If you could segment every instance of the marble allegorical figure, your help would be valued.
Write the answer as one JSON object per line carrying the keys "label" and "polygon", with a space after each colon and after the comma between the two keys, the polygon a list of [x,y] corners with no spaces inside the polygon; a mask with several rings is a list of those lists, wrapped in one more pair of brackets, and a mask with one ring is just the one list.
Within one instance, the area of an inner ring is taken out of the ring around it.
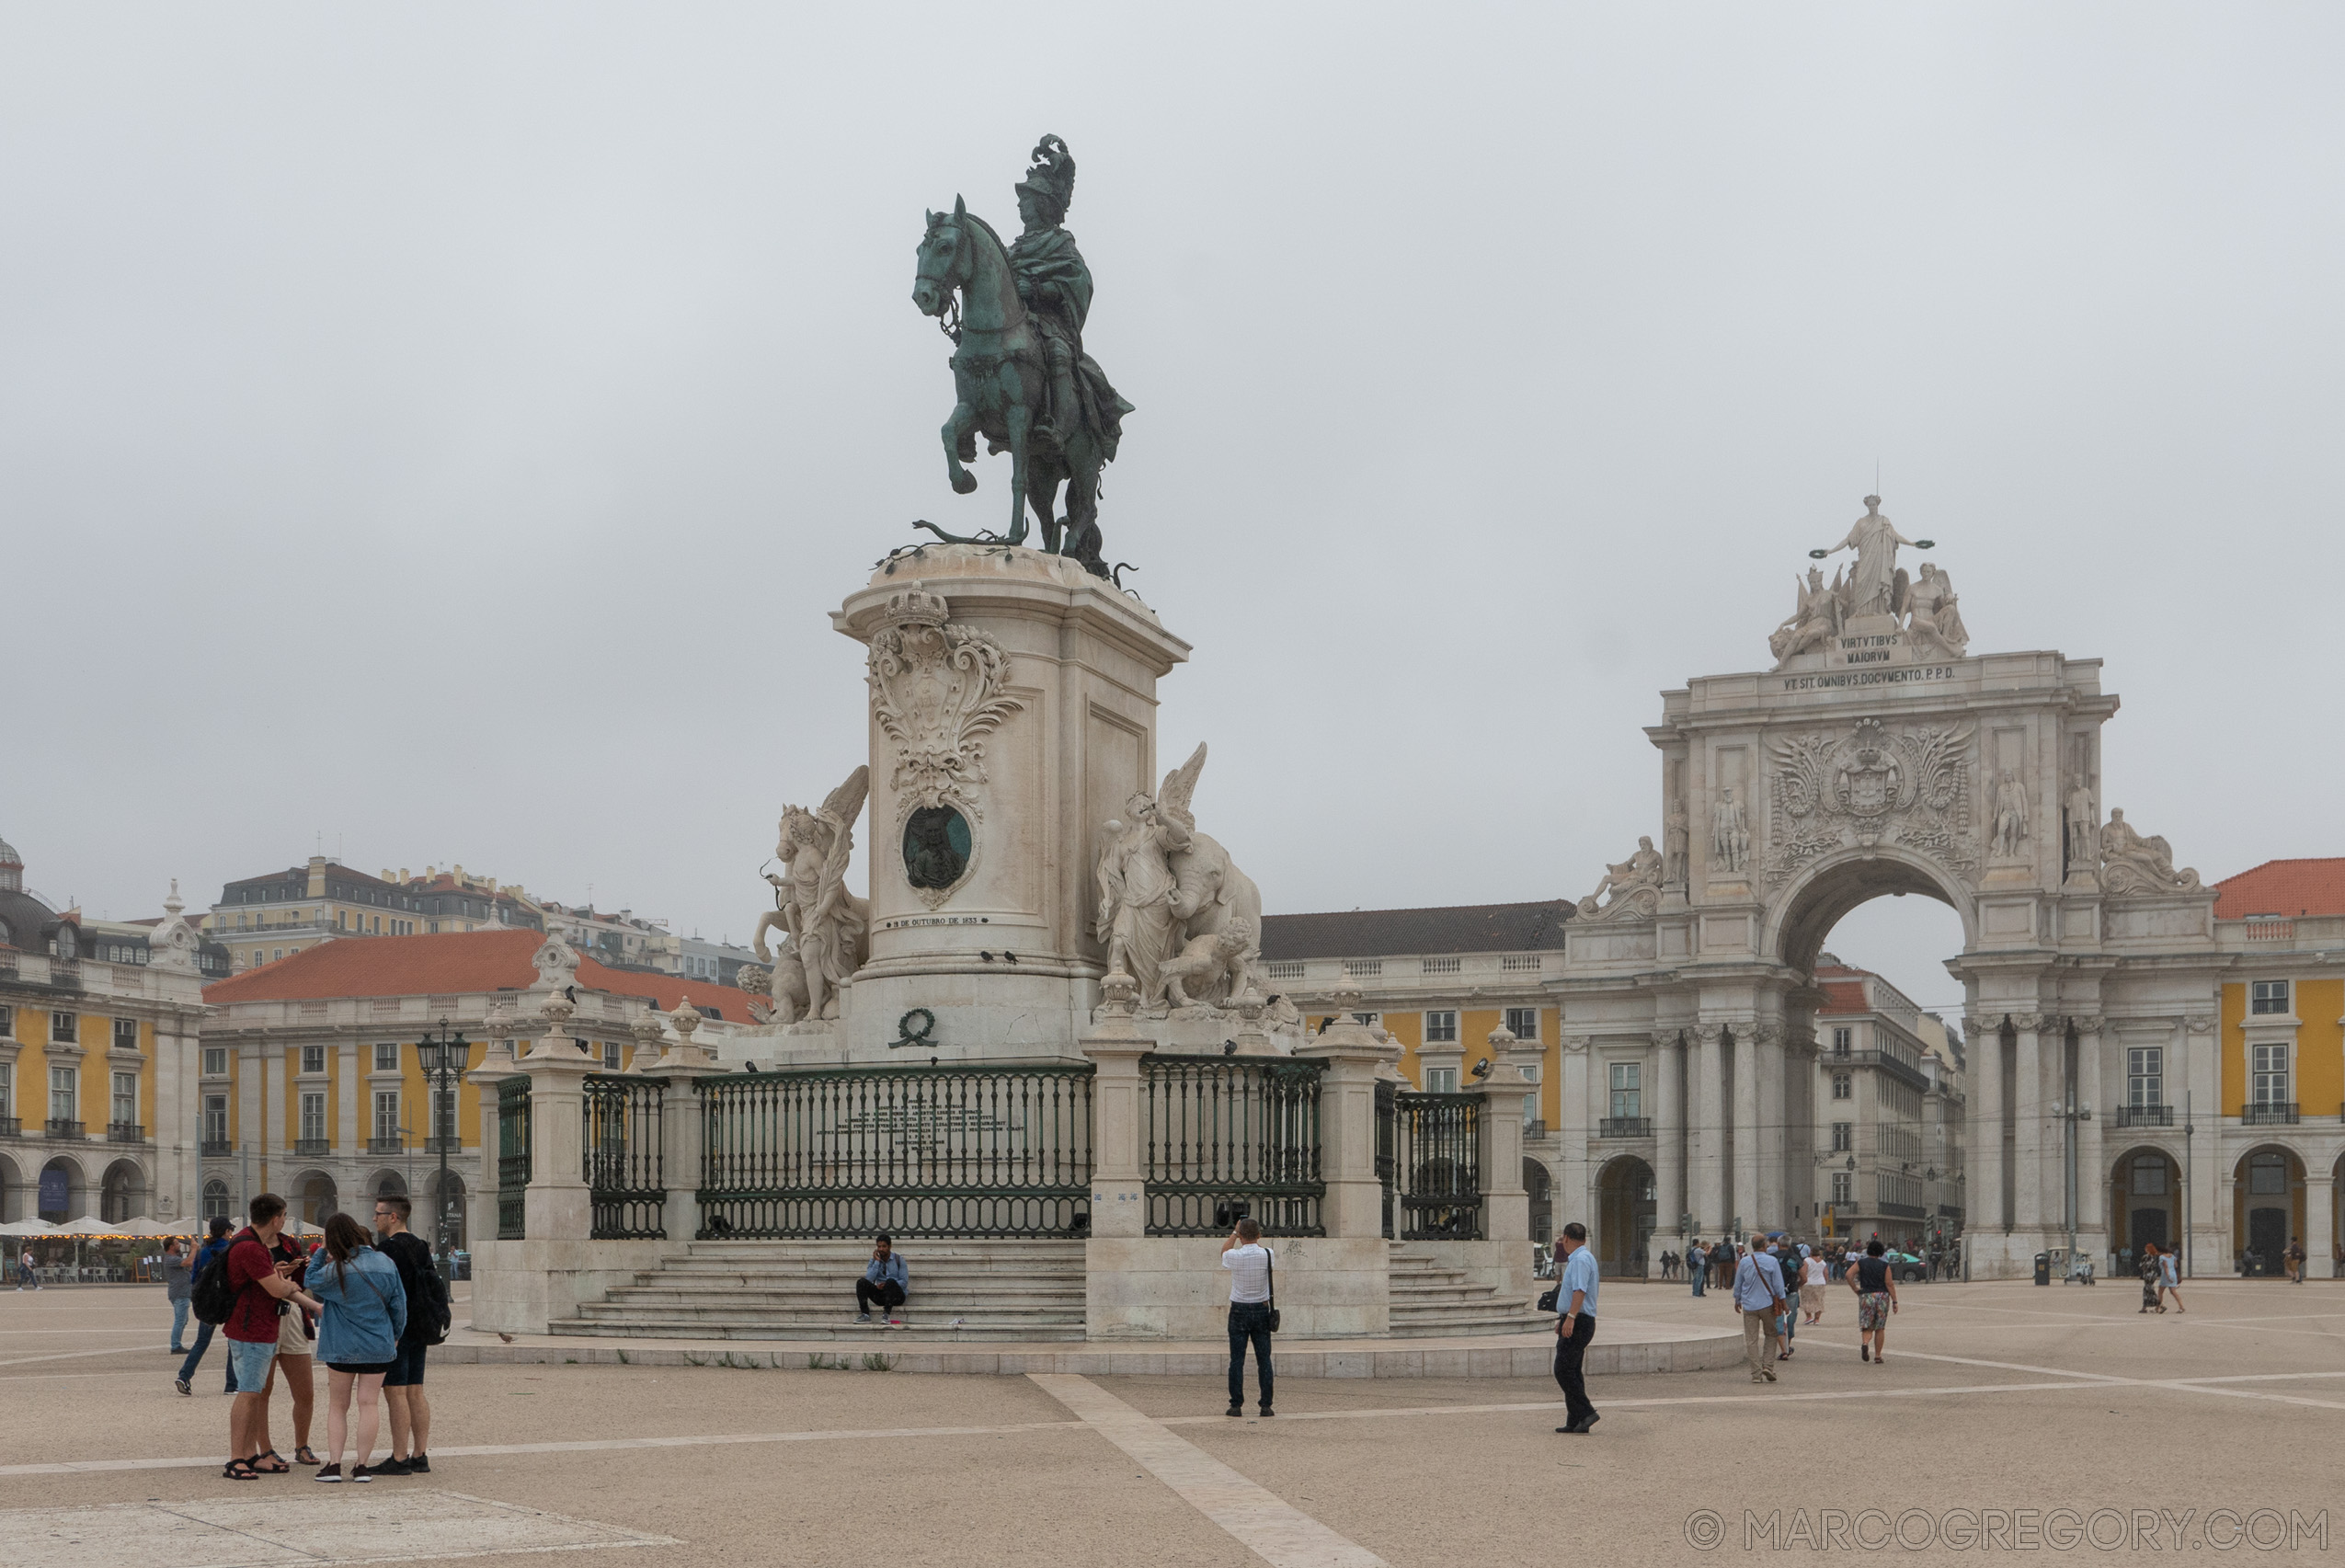
{"label": "marble allegorical figure", "polygon": [[[751,939],[758,956],[771,965],[771,1023],[837,1019],[841,990],[866,959],[870,914],[868,901],[849,892],[844,885],[853,844],[852,830],[869,790],[869,769],[861,765],[814,811],[789,805],[781,818],[775,855],[783,869],[765,875],[774,890],[775,909],[761,915]],[[766,933],[778,927],[788,939],[779,954],[767,948]]]}
{"label": "marble allegorical figure", "polygon": [[1596,889],[1577,904],[1581,918],[1605,919],[1616,916],[1650,916],[1656,909],[1665,864],[1662,854],[1654,849],[1650,837],[1641,837],[1637,850],[1625,862],[1609,865]]}
{"label": "marble allegorical figure", "polygon": [[1743,804],[1735,798],[1733,787],[1723,787],[1712,811],[1713,841],[1711,847],[1711,864],[1719,872],[1738,876],[1746,871],[1749,858],[1749,838],[1746,814]]}
{"label": "marble allegorical figure", "polygon": [[1820,567],[1808,568],[1806,586],[1798,589],[1795,610],[1769,637],[1769,646],[1777,659],[1776,669],[1781,670],[1801,653],[1827,647],[1831,638],[1839,633],[1843,616],[1842,586],[1837,576],[1830,586],[1824,583]]}
{"label": "marble allegorical figure", "polygon": [[1683,889],[1687,886],[1690,841],[1688,818],[1683,802],[1674,805],[1664,820],[1664,885],[1669,887]]}
{"label": "marble allegorical figure", "polygon": [[2117,897],[2197,891],[2203,886],[2195,869],[2175,867],[2169,844],[2162,836],[2141,836],[2125,820],[2122,809],[2112,807],[2108,824],[2100,830],[2103,891]]}
{"label": "marble allegorical figure", "polygon": [[2028,806],[2025,787],[2016,772],[2007,769],[1997,774],[1994,787],[1993,808],[1994,853],[2000,858],[2009,859],[2020,857],[2024,853],[2022,845],[2029,837]]}
{"label": "marble allegorical figure", "polygon": [[1918,578],[1911,584],[1906,596],[1907,633],[1923,650],[1952,658],[1963,657],[1967,649],[1968,637],[1948,575],[1933,563],[1923,562]]}
{"label": "marble allegorical figure", "polygon": [[2088,874],[2098,865],[2099,857],[2096,839],[2098,815],[2093,795],[2089,785],[2080,782],[2071,789],[2065,802],[2065,844],[2067,876]]}
{"label": "marble allegorical figure", "polygon": [[1168,1001],[1175,1009],[1206,1005],[1204,999],[1215,995],[1234,998],[1245,995],[1245,956],[1255,937],[1251,922],[1241,917],[1234,917],[1218,932],[1202,933],[1190,938],[1180,953],[1165,961],[1161,967]]}
{"label": "marble allegorical figure", "polygon": [[1824,552],[1827,555],[1842,550],[1854,551],[1857,560],[1847,589],[1846,612],[1848,618],[1879,615],[1897,615],[1903,609],[1903,583],[1894,563],[1898,545],[1916,547],[1916,543],[1900,534],[1891,521],[1880,512],[1881,497],[1866,496],[1867,514],[1856,521],[1843,541]]}
{"label": "marble allegorical figure", "polygon": [[[1121,967],[1138,982],[1141,1005],[1154,1008],[1168,1000],[1161,967],[1174,954],[1186,954],[1196,939],[1241,930],[1241,944],[1218,972],[1186,982],[1191,1003],[1220,1007],[1255,985],[1263,906],[1258,887],[1212,836],[1197,830],[1191,802],[1208,751],[1201,743],[1188,760],[1166,775],[1157,796],[1134,795],[1126,819],[1106,825],[1098,872],[1100,900],[1096,927],[1099,939],[1111,944],[1110,967]],[[1158,871],[1150,855],[1159,855],[1171,884],[1160,914],[1151,899]],[[1123,964],[1116,963],[1115,931],[1124,930]],[[1128,966],[1135,962],[1146,965],[1150,973]]]}
{"label": "marble allegorical figure", "polygon": [[1136,983],[1138,1002],[1143,1010],[1163,1003],[1166,994],[1165,962],[1182,947],[1181,921],[1172,909],[1178,883],[1172,865],[1172,856],[1190,848],[1189,831],[1177,822],[1166,821],[1154,797],[1137,793],[1128,799],[1124,819],[1111,819],[1103,827],[1103,845],[1095,871],[1099,901],[1094,935],[1107,945],[1108,969],[1130,976]]}

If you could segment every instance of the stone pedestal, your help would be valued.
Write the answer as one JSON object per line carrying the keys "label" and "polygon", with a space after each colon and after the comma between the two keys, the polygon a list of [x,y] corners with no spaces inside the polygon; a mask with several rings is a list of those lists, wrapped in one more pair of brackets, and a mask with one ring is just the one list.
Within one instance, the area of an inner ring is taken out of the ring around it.
{"label": "stone pedestal", "polygon": [[1155,683],[1190,651],[1144,604],[1068,559],[1020,548],[940,545],[894,557],[833,616],[836,628],[871,648],[870,956],[853,980],[839,1026],[839,1055],[849,1060],[886,1059],[905,1013],[925,1007],[936,1021],[918,1054],[947,1059],[1080,1059],[1105,953],[1092,934],[1095,864],[1102,824],[1121,815],[1129,796],[1156,789]]}

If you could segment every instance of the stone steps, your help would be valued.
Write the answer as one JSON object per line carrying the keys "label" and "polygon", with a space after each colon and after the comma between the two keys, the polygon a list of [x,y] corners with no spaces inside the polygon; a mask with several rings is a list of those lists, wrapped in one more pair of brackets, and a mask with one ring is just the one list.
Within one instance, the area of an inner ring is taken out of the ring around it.
{"label": "stone steps", "polygon": [[1495,1286],[1472,1281],[1466,1271],[1444,1266],[1436,1256],[1411,1250],[1413,1244],[1395,1241],[1388,1249],[1389,1333],[1395,1339],[1517,1333],[1537,1330],[1551,1322],[1550,1316],[1534,1311],[1528,1302],[1502,1299]]}

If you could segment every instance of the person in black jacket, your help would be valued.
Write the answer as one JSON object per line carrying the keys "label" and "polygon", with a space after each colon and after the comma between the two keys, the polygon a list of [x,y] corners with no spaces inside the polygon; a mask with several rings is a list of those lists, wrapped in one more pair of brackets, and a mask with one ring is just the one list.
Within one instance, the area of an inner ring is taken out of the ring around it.
{"label": "person in black jacket", "polygon": [[435,1269],[428,1246],[406,1228],[413,1206],[406,1196],[385,1195],[377,1197],[374,1207],[376,1247],[395,1263],[406,1293],[406,1328],[398,1342],[398,1356],[383,1383],[392,1426],[392,1457],[372,1468],[373,1475],[387,1476],[429,1473],[428,1451],[431,1413],[423,1390],[426,1327],[433,1315],[424,1310],[425,1276]]}

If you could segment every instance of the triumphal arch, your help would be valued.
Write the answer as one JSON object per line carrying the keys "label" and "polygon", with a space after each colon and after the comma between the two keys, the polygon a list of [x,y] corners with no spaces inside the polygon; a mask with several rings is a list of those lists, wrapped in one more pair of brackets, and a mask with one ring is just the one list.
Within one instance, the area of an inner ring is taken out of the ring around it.
{"label": "triumphal arch", "polygon": [[[1962,921],[1963,951],[1948,965],[1965,990],[1967,1133],[1960,1218],[1974,1277],[2019,1273],[2040,1249],[2065,1245],[2073,1218],[2080,1253],[2102,1250],[2102,1065],[2130,1044],[2161,1045],[2210,1106],[2215,1094],[2213,892],[2108,807],[2099,734],[2120,703],[2102,688],[2100,661],[2043,650],[1974,654],[1950,577],[1928,558],[1909,572],[1899,553],[1933,546],[1904,538],[1869,497],[1866,514],[1821,559],[1847,555],[1830,580],[1810,567],[1762,670],[1702,677],[1664,695],[1662,722],[1646,731],[1659,753],[1661,848],[1647,839],[1579,906],[1561,979],[1566,1104],[1600,1083],[1607,1056],[1631,1053],[1648,1067],[1653,1209],[1664,1234],[1781,1228],[1815,1234],[1823,1174],[1816,1142],[1818,956],[1836,921],[1874,897],[1919,895],[1951,905]],[[1563,1189],[1593,1193],[1597,1168],[1613,1155],[1564,1117]]]}

